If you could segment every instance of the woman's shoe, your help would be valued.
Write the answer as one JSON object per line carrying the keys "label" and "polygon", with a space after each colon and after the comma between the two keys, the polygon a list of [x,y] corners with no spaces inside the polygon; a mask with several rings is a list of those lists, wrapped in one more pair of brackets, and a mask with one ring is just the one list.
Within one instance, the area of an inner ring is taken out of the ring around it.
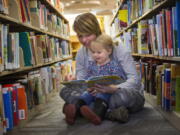
{"label": "woman's shoe", "polygon": [[97,125],[101,124],[101,118],[92,111],[90,107],[89,109],[89,107],[85,105],[81,107],[80,110],[81,113],[83,117],[84,117],[90,121],[94,124]]}
{"label": "woman's shoe", "polygon": [[114,121],[117,121],[122,123],[126,123],[127,122],[129,118],[129,114],[128,109],[123,106],[120,107],[112,110],[113,111],[108,111],[105,116],[106,118],[106,119]]}
{"label": "woman's shoe", "polygon": [[76,112],[76,108],[74,104],[65,104],[63,108],[63,113],[65,114],[65,118],[66,122],[70,125],[73,125],[75,122]]}

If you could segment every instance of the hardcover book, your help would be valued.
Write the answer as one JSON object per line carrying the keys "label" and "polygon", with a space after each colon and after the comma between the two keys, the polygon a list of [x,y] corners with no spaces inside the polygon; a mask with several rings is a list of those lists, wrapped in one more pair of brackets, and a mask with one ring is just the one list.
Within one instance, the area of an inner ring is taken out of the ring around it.
{"label": "hardcover book", "polygon": [[67,81],[61,82],[63,85],[68,86],[72,86],[77,85],[75,86],[80,85],[86,85],[88,87],[93,87],[95,84],[104,85],[119,84],[124,82],[125,80],[124,81],[121,77],[117,76],[113,76],[113,75],[111,76],[97,76],[90,78],[87,80],[77,80]]}

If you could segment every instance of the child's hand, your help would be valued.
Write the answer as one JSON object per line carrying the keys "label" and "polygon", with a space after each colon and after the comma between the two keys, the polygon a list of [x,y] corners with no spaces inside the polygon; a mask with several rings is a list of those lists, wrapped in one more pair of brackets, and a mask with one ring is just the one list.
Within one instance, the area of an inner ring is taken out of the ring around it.
{"label": "child's hand", "polygon": [[87,91],[94,96],[99,92],[94,88],[92,86],[91,88],[87,88]]}
{"label": "child's hand", "polygon": [[65,81],[67,81],[76,80],[76,77],[74,75],[70,74],[66,76],[65,77]]}

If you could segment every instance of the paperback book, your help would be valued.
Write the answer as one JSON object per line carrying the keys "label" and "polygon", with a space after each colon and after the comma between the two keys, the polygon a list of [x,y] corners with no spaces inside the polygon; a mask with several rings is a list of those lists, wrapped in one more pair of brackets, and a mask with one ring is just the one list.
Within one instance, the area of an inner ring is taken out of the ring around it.
{"label": "paperback book", "polygon": [[104,85],[119,84],[124,82],[125,80],[118,76],[112,75],[110,76],[98,76],[92,77],[87,80],[78,80],[66,81],[62,82],[63,85],[68,86],[72,86],[77,85],[75,86],[80,85],[86,85],[88,87],[93,87],[95,84]]}

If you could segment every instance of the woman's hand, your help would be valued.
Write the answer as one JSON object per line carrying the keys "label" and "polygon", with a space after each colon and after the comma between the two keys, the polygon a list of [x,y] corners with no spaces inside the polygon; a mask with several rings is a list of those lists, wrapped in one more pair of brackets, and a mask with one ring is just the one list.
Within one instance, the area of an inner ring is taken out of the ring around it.
{"label": "woman's hand", "polygon": [[111,94],[115,93],[118,89],[116,85],[111,85],[107,86],[101,85],[96,84],[93,88],[94,92],[95,90],[97,94],[97,92],[102,93],[107,93]]}
{"label": "woman's hand", "polygon": [[74,75],[70,74],[69,73],[66,77],[65,75],[65,81],[77,80],[76,79],[76,77]]}

